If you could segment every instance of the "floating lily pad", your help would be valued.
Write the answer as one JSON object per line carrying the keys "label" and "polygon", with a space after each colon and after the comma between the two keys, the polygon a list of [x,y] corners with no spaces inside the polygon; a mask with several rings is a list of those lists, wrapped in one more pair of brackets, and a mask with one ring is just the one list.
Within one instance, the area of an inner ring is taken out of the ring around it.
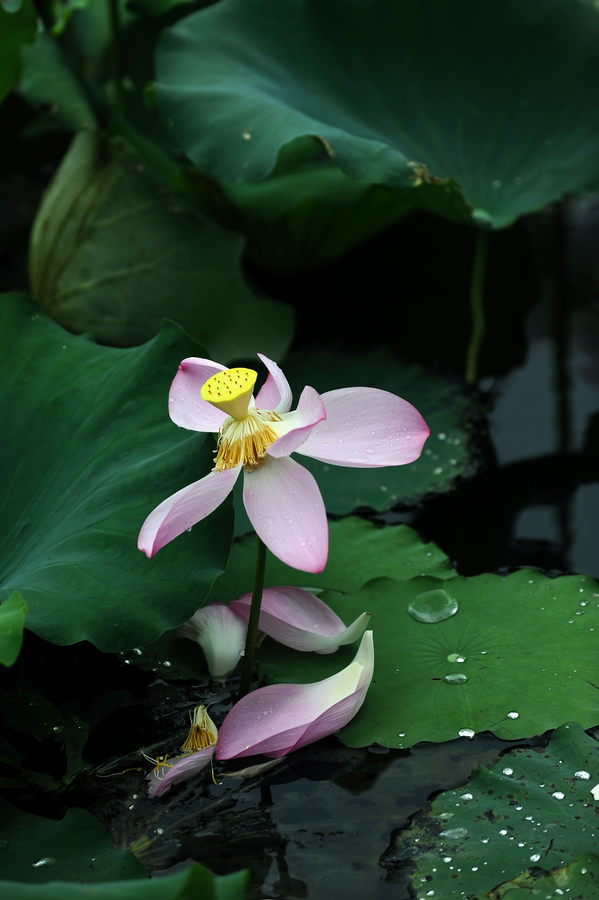
{"label": "floating lily pad", "polygon": [[[596,645],[599,632],[599,585],[587,576],[568,576],[552,579],[535,570],[524,569],[507,576],[486,574],[467,579],[459,577],[444,582],[425,576],[401,583],[385,577],[369,583],[359,591],[343,596],[326,592],[321,597],[348,623],[364,611],[372,613],[370,625],[374,631],[375,663],[374,678],[361,711],[339,734],[348,746],[362,746],[376,742],[388,747],[408,747],[420,741],[442,741],[489,730],[502,739],[519,739],[543,733],[574,717],[586,728],[599,724]],[[267,640],[260,652],[260,672],[279,682],[312,682],[336,673],[351,661],[356,648],[343,648],[327,657],[293,651]],[[407,610],[416,599],[433,590],[441,590],[458,603],[458,611],[442,621],[430,623],[415,620]]]}
{"label": "floating lily pad", "polygon": [[303,0],[281,0],[274,8],[271,0],[227,0],[185,18],[164,33],[157,52],[157,93],[165,120],[171,122],[178,141],[192,160],[222,180],[262,180],[272,171],[281,147],[298,136],[319,135],[340,168],[355,180],[401,186],[409,197],[422,184],[429,190],[429,208],[445,216],[448,206],[473,206],[472,221],[497,228],[568,193],[599,189],[599,113],[595,87],[599,73],[599,18],[594,4],[557,0],[535,0],[531,3],[468,0],[457,5],[438,0],[423,5],[419,0],[338,0],[317,4]]}
{"label": "floating lily pad", "polygon": [[562,725],[555,731],[546,750],[516,749],[506,755],[490,770],[477,765],[468,784],[458,789],[441,793],[434,801],[430,813],[419,813],[407,830],[398,833],[382,861],[389,868],[401,860],[412,859],[416,865],[412,880],[419,898],[431,890],[444,900],[456,900],[465,896],[501,898],[507,893],[521,889],[524,896],[547,897],[544,888],[553,887],[550,897],[563,895],[587,899],[597,896],[599,838],[596,827],[597,805],[590,792],[599,771],[599,744],[575,723]]}
{"label": "floating lily pad", "polygon": [[232,517],[229,503],[160,551],[151,561],[137,549],[137,535],[146,516],[168,495],[203,476],[211,467],[212,445],[201,435],[176,428],[167,414],[168,389],[182,357],[205,354],[204,349],[170,322],[154,340],[142,347],[126,350],[101,347],[86,338],[71,336],[46,317],[32,301],[17,294],[0,297],[0,418],[9,425],[3,441],[0,490],[4,528],[0,557],[0,599],[18,589],[28,606],[27,627],[51,642],[64,644],[87,639],[103,650],[120,650],[148,642],[186,620],[205,597],[215,577],[224,570],[231,539]]}
{"label": "floating lily pad", "polygon": [[39,883],[50,880],[94,882],[139,877],[144,873],[144,868],[131,852],[114,847],[102,825],[84,809],[69,809],[64,818],[58,821],[23,812],[0,798],[0,877],[9,880]]}
{"label": "floating lily pad", "polygon": [[[424,544],[415,531],[404,525],[379,528],[366,520],[355,517],[348,517],[342,520],[329,522],[329,558],[324,571],[319,574],[308,574],[287,566],[272,554],[267,554],[265,586],[294,586],[348,592],[354,591],[373,579],[384,575],[402,582],[422,573],[441,579],[452,579],[457,575],[446,555],[433,543]],[[254,535],[248,535],[233,544],[226,573],[215,582],[210,597],[225,602],[229,602],[252,589],[256,551],[256,539]]]}
{"label": "floating lily pad", "polygon": [[135,169],[136,160],[115,157],[91,131],[78,133],[44,198],[34,224],[31,241],[30,268],[33,295],[53,318],[70,331],[91,333],[101,342],[116,346],[138,345],[158,333],[163,318],[171,318],[210,349],[207,355],[224,363],[240,356],[254,354],[257,347],[273,358],[280,358],[287,349],[293,330],[293,314],[289,306],[252,293],[243,276],[240,263],[244,239],[186,210],[160,186]]}

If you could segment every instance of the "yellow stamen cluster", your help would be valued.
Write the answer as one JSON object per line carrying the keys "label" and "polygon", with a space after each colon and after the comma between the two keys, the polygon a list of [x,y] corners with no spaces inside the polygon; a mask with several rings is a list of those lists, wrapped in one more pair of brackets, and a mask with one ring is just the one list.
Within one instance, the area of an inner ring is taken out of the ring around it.
{"label": "yellow stamen cluster", "polygon": [[191,727],[188,736],[180,749],[184,753],[190,753],[213,746],[216,742],[217,738],[217,729],[207,712],[206,706],[200,705],[194,709],[193,714],[190,714],[191,720]]}
{"label": "yellow stamen cluster", "polygon": [[244,419],[240,421],[230,418],[225,421],[219,432],[217,455],[215,461],[214,471],[243,465],[247,471],[256,468],[262,464],[268,448],[277,438],[275,431],[270,427],[269,422],[280,421],[280,417],[275,412],[264,412],[251,408]]}
{"label": "yellow stamen cluster", "polygon": [[246,416],[253,389],[258,375],[254,370],[243,368],[233,368],[217,373],[207,380],[201,388],[201,398],[224,412],[229,416],[238,420],[242,419]]}
{"label": "yellow stamen cluster", "polygon": [[242,465],[248,470],[255,469],[263,463],[268,447],[279,437],[269,423],[282,420],[275,412],[261,411],[249,405],[257,376],[254,370],[242,368],[234,368],[217,373],[207,380],[201,390],[201,398],[225,412],[228,417],[220,429],[214,471],[232,468]]}

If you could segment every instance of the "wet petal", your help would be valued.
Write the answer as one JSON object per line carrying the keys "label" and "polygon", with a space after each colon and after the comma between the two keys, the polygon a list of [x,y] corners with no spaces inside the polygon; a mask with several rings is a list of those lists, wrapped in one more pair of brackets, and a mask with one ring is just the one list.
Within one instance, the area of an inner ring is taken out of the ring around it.
{"label": "wet petal", "polygon": [[420,456],[425,440],[431,432],[420,414],[410,403],[395,395],[375,388],[357,387],[331,391],[321,395],[326,411],[326,419],[313,428],[297,452],[327,463],[350,467],[375,467],[401,465],[412,462]]}
{"label": "wet petal", "polygon": [[252,692],[237,703],[226,717],[220,730],[216,751],[216,759],[229,759],[258,754],[274,757],[279,757],[337,731],[351,720],[363,704],[374,671],[374,656],[372,631],[366,631],[354,661],[339,673],[316,683],[304,685],[276,684]]}
{"label": "wet petal", "polygon": [[227,368],[211,360],[191,357],[183,360],[173,381],[169,393],[169,413],[172,420],[176,424],[187,429],[204,432],[217,432],[227,415],[201,398],[201,389],[204,383],[212,376],[218,372],[223,371]]}
{"label": "wet petal", "polygon": [[177,635],[197,641],[203,650],[210,675],[217,679],[223,679],[234,670],[238,663],[245,645],[247,619],[239,616],[233,608],[221,603],[215,602],[200,608],[191,618],[178,629]]}
{"label": "wet petal", "polygon": [[146,777],[149,783],[148,793],[150,797],[158,797],[164,794],[175,784],[194,776],[208,764],[214,755],[215,745],[184,755],[167,759],[165,764],[156,766]]}
{"label": "wet petal", "polygon": [[274,411],[280,414],[288,412],[291,408],[292,394],[289,384],[283,372],[277,364],[259,352],[257,355],[268,369],[270,374],[256,397],[255,403],[258,409]]}
{"label": "wet petal", "polygon": [[[266,588],[263,593],[259,624],[260,631],[287,646],[300,651],[313,651],[321,653],[333,653],[342,645],[352,643],[360,638],[368,625],[370,614],[364,613],[347,628],[339,617],[321,600],[310,592],[299,588],[289,587]],[[247,593],[231,603],[231,608],[248,622],[252,594]]]}
{"label": "wet petal", "polygon": [[276,458],[288,456],[304,443],[313,428],[326,417],[325,408],[319,394],[312,388],[308,386],[303,389],[296,411],[284,414],[282,422],[274,422],[271,427],[279,437],[268,449],[268,454]]}
{"label": "wet petal", "polygon": [[168,498],[152,511],[143,524],[138,539],[138,548],[151,557],[166,544],[205,518],[221,504],[232,490],[241,470],[241,466],[210,473],[198,481],[184,488]]}
{"label": "wet petal", "polygon": [[289,457],[278,459],[268,456],[259,468],[244,473],[243,500],[248,515],[257,534],[275,556],[294,568],[313,573],[321,572],[326,564],[328,553],[328,527],[325,507],[316,482],[310,472]]}

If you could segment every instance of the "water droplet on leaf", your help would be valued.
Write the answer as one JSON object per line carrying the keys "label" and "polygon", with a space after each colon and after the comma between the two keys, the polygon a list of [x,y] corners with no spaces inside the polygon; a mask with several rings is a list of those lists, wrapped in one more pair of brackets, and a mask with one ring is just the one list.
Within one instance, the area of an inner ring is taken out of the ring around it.
{"label": "water droplet on leaf", "polygon": [[408,613],[415,619],[420,622],[427,623],[437,623],[449,618],[455,614],[458,610],[458,602],[443,589],[435,589],[418,594],[408,606]]}
{"label": "water droplet on leaf", "polygon": [[444,676],[444,681],[449,684],[462,684],[468,681],[468,676],[462,673],[452,673]]}

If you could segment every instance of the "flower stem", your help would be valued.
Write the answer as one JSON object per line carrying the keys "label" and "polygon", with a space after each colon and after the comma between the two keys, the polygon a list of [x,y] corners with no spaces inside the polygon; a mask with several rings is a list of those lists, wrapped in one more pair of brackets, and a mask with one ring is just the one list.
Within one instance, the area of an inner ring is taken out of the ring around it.
{"label": "flower stem", "polygon": [[266,546],[257,535],[257,546],[253,590],[246,639],[245,650],[242,673],[238,699],[242,698],[249,692],[254,668],[254,654],[259,622],[262,597],[264,586],[264,581],[266,557]]}
{"label": "flower stem", "polygon": [[476,239],[471,282],[470,304],[472,319],[472,328],[466,363],[465,379],[468,384],[475,385],[478,379],[478,367],[480,351],[485,329],[485,316],[483,290],[486,266],[487,246],[487,233],[479,229]]}

